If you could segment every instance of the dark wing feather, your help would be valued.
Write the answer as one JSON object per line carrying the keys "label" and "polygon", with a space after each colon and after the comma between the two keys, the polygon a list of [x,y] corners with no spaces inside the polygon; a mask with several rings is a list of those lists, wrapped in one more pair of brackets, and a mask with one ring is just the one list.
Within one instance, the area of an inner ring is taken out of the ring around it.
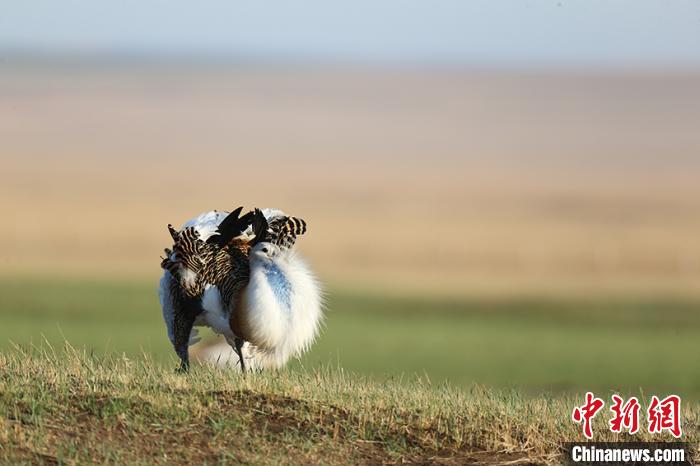
{"label": "dark wing feather", "polygon": [[267,220],[264,215],[260,209],[256,208],[254,212],[252,223],[253,231],[255,238],[250,242],[251,247],[261,242],[269,241],[269,225]]}
{"label": "dark wing feather", "polygon": [[216,245],[222,247],[229,243],[234,238],[240,235],[246,230],[253,220],[253,212],[249,212],[239,218],[240,213],[244,207],[238,207],[225,218],[218,226],[218,233],[208,238],[207,243]]}

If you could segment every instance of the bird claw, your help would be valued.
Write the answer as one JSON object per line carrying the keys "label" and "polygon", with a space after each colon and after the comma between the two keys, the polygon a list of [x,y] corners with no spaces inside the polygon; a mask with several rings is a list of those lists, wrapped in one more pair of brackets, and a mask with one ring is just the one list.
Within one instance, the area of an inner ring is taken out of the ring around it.
{"label": "bird claw", "polygon": [[189,372],[189,364],[184,362],[182,362],[180,366],[175,369],[175,373],[178,374],[188,374]]}

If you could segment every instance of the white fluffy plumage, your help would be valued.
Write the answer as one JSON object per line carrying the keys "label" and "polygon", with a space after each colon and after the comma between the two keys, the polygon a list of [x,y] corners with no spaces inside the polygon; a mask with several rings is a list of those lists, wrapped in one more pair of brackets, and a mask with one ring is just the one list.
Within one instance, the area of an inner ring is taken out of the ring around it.
{"label": "white fluffy plumage", "polygon": [[[230,312],[235,312],[244,326],[247,341],[242,350],[248,367],[254,369],[280,368],[291,358],[299,356],[311,345],[317,336],[322,318],[322,294],[319,283],[301,256],[292,249],[282,250],[269,243],[258,243],[250,252],[250,281],[244,290],[236,308],[232,309],[223,303],[218,289],[214,285],[208,284],[201,299],[203,313],[195,320],[195,325],[210,327],[215,333],[223,335],[231,346],[236,336],[230,326]],[[213,211],[204,213],[185,223],[183,227],[195,227],[203,241],[217,232],[217,228],[226,216],[226,212]],[[173,331],[174,313],[168,283],[170,272],[166,271],[160,283],[160,299],[169,338],[174,343]],[[262,209],[267,221],[286,214],[276,209]],[[195,328],[190,338],[190,345],[197,341]],[[253,238],[252,227],[244,233]]]}
{"label": "white fluffy plumage", "polygon": [[261,367],[277,368],[282,366],[292,357],[301,355],[313,342],[317,336],[322,315],[322,298],[318,282],[304,261],[291,250],[282,252],[278,247],[268,243],[258,243],[250,252],[250,281],[243,294],[240,312],[245,320],[247,337],[255,349],[256,361]]}

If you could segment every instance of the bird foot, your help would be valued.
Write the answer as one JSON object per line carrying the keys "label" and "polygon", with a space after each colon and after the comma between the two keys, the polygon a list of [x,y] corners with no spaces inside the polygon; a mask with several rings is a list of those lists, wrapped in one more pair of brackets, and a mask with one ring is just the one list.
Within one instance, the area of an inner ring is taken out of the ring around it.
{"label": "bird foot", "polygon": [[178,374],[185,374],[189,373],[189,364],[183,363],[180,366],[175,369],[175,373]]}

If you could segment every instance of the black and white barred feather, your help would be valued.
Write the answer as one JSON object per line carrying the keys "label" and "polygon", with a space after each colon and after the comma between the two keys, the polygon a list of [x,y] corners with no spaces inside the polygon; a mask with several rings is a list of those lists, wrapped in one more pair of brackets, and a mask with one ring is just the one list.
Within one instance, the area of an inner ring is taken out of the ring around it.
{"label": "black and white barred feather", "polygon": [[186,227],[178,232],[169,224],[168,229],[174,241],[172,249],[164,249],[166,257],[162,258],[161,267],[170,272],[180,284],[185,295],[192,298],[201,297],[207,284],[218,286],[223,302],[227,306],[232,302],[238,291],[245,287],[248,277],[248,254],[251,247],[260,242],[269,242],[278,246],[282,250],[290,250],[295,244],[297,237],[307,232],[307,224],[303,219],[279,214],[275,211],[271,212],[268,219],[260,208],[241,216],[242,206],[229,214],[219,225],[217,231],[204,241],[195,227]]}
{"label": "black and white barred feather", "polygon": [[255,235],[254,244],[261,242],[268,242],[276,245],[282,250],[286,250],[291,249],[294,245],[298,236],[303,235],[307,230],[307,224],[303,219],[295,217],[283,215],[270,215],[269,218],[259,209],[254,210],[252,223],[253,231]]}

